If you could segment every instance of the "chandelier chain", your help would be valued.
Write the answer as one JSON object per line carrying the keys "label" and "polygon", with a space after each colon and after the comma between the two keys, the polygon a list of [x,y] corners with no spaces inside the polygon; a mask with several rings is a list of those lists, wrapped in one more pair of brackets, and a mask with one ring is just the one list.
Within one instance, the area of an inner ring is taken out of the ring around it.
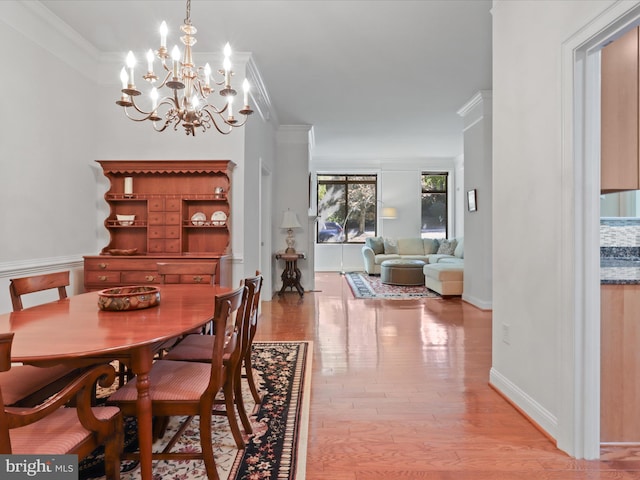
{"label": "chandelier chain", "polygon": [[184,23],[188,25],[191,25],[190,13],[191,9],[191,0],[187,0],[186,5],[186,18],[184,19]]}

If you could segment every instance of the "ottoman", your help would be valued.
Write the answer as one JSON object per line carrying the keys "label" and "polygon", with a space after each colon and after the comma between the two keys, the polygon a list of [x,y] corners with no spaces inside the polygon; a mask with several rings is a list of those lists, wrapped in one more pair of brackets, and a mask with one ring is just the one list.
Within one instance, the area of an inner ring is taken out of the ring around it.
{"label": "ottoman", "polygon": [[410,286],[417,285],[424,285],[424,280],[423,267],[425,266],[425,262],[421,260],[413,260],[394,259],[390,260],[386,260],[381,263],[381,282],[387,284]]}
{"label": "ottoman", "polygon": [[463,265],[458,265],[450,263],[437,263],[433,264],[428,264],[423,267],[426,287],[437,292],[443,296],[458,295],[462,295],[463,291],[463,283],[464,269]]}

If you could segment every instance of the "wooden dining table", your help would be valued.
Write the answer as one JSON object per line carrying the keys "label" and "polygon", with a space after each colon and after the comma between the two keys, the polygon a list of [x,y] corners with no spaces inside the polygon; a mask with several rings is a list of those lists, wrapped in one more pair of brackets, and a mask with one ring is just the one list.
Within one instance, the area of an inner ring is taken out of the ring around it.
{"label": "wooden dining table", "polygon": [[229,288],[212,285],[179,284],[175,285],[160,285],[160,302],[158,306],[145,309],[124,311],[101,311],[98,306],[98,292],[85,293],[57,301],[40,305],[15,312],[0,315],[0,332],[15,332],[12,349],[12,362],[44,366],[62,363],[79,366],[115,360],[123,360],[137,377],[137,414],[141,472],[143,480],[152,480],[152,412],[149,394],[149,374],[157,348],[168,340],[179,336],[207,323],[214,313],[215,294],[229,292]]}

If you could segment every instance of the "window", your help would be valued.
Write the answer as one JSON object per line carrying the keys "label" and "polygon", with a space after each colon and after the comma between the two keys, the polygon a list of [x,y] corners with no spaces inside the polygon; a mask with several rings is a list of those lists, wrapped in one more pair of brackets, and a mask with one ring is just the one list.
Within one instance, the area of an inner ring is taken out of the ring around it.
{"label": "window", "polygon": [[448,173],[432,172],[423,172],[421,178],[422,193],[421,194],[421,234],[422,238],[448,238],[448,206],[447,201],[448,177]]}
{"label": "window", "polygon": [[318,216],[317,243],[364,243],[366,238],[376,236],[377,232],[377,175],[318,175],[317,179]]}

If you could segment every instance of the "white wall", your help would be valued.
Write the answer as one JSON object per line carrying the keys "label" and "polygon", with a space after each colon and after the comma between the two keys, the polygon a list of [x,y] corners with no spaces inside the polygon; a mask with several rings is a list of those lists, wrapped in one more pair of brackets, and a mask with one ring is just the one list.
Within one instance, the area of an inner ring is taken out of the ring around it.
{"label": "white wall", "polygon": [[[449,173],[450,179],[449,202],[451,206],[449,219],[450,237],[456,236],[457,219],[463,216],[462,206],[456,195],[457,184],[455,158],[364,159],[334,158],[312,158],[312,173],[378,174],[378,193],[382,202],[378,209],[379,216],[378,235],[396,238],[420,236],[421,228],[421,173],[425,171],[440,171]],[[344,245],[315,244],[316,271],[363,271],[364,265],[361,251],[363,244]],[[397,211],[397,219],[381,219],[381,207],[395,207]],[[344,167],[351,164],[351,168]]]}
{"label": "white wall", "polygon": [[[290,210],[295,213],[302,228],[294,229],[295,247],[296,251],[305,253],[307,260],[300,260],[297,265],[301,272],[301,285],[306,291],[315,289],[313,252],[309,250],[309,241],[314,222],[308,215],[309,209],[309,152],[311,127],[303,125],[292,126],[288,125],[279,127],[277,134],[277,165],[278,173],[274,178],[274,196],[272,226],[274,251],[285,251],[287,232],[280,228],[285,210]],[[280,279],[284,266],[284,262],[273,259],[273,288],[276,292],[282,285]]]}
{"label": "white wall", "polygon": [[[464,178],[465,192],[464,225],[466,233],[464,237],[464,262],[465,268],[463,298],[467,302],[484,309],[491,309],[492,301],[492,200],[492,147],[491,143],[492,131],[491,92],[483,90],[477,94],[458,112],[464,119]],[[466,206],[466,195],[469,190],[476,190],[476,211],[470,212]]]}
{"label": "white wall", "polygon": [[[585,392],[575,392],[573,386],[581,384],[577,373],[586,366],[579,364],[573,370],[564,368],[565,360],[574,361],[576,345],[580,345],[582,328],[564,313],[574,311],[571,297],[562,298],[561,292],[575,292],[576,285],[563,285],[564,272],[575,272],[573,251],[567,252],[560,246],[574,243],[583,233],[575,230],[572,192],[563,191],[574,182],[568,175],[584,167],[563,152],[571,151],[573,138],[563,134],[563,123],[573,111],[572,65],[562,62],[563,45],[616,3],[612,1],[495,1],[493,11],[493,273],[493,361],[491,381],[550,434],[558,440],[558,446],[571,454],[582,455],[579,443],[585,434],[574,396],[584,396]],[[508,326],[508,338],[503,337]]]}
{"label": "white wall", "polygon": [[[8,69],[2,81],[3,97],[0,113],[0,223],[4,226],[0,238],[0,313],[12,310],[7,287],[10,278],[26,274],[35,274],[49,271],[72,270],[70,293],[83,291],[81,254],[95,252],[95,182],[90,160],[87,155],[95,141],[95,132],[88,120],[95,117],[91,100],[94,92],[94,82],[79,71],[80,67],[95,70],[96,62],[87,51],[77,50],[74,67],[60,60],[60,56],[75,48],[69,38],[59,36],[23,2],[0,2],[0,41],[5,46],[4,61]],[[26,305],[37,299],[25,298]],[[53,56],[49,49],[57,51]]]}

